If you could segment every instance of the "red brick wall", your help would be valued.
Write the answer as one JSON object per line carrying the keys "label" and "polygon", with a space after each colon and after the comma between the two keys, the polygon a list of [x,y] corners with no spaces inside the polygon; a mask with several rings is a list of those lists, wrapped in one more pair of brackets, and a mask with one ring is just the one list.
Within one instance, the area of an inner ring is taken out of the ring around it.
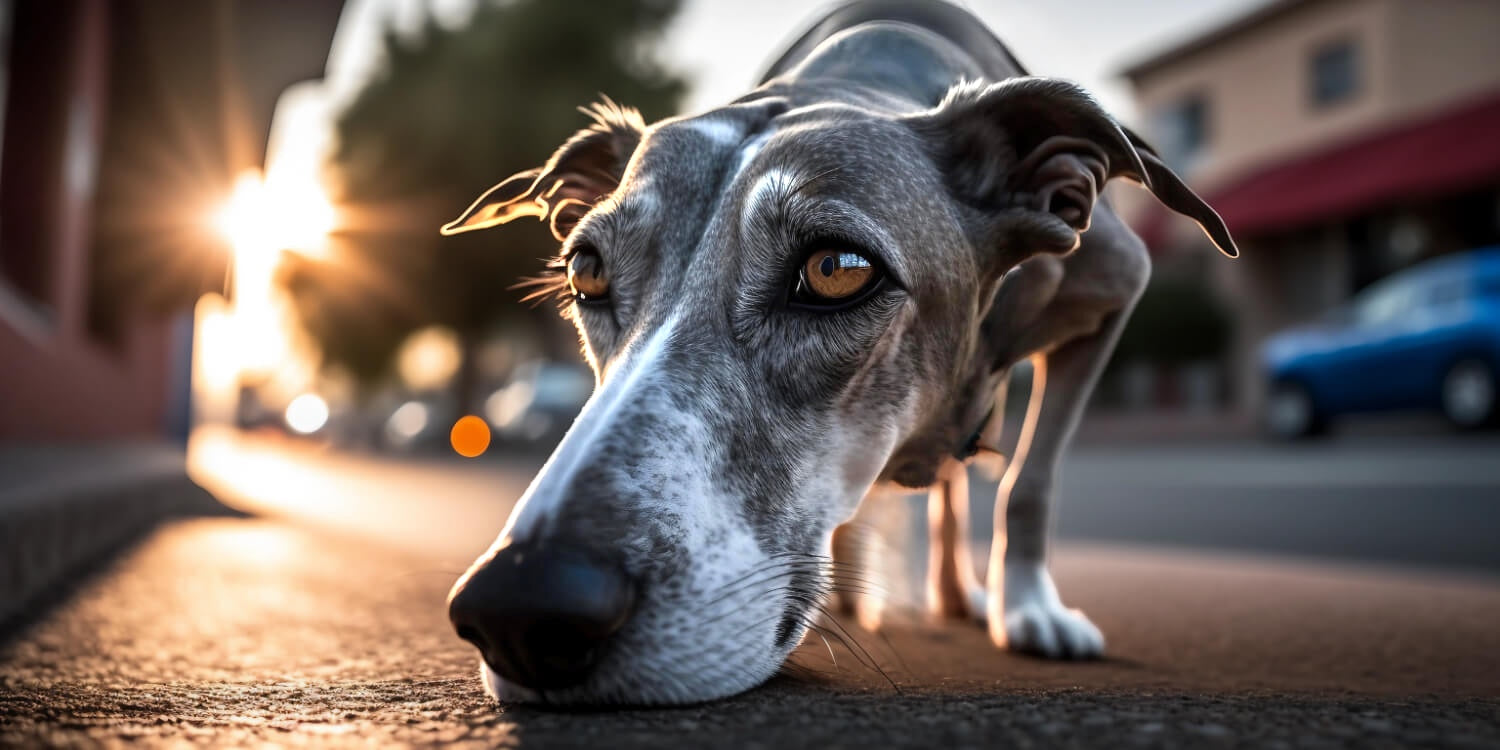
{"label": "red brick wall", "polygon": [[81,336],[66,334],[34,339],[0,318],[0,439],[99,439],[129,437],[159,437],[164,434],[168,384],[170,327],[167,321],[127,325],[118,347],[104,348]]}
{"label": "red brick wall", "polygon": [[[10,262],[0,273],[0,367],[0,439],[96,439],[164,435],[170,344],[170,322],[125,322],[118,337],[105,344],[89,334],[90,235],[103,117],[108,99],[109,7],[107,0],[61,0],[52,6],[27,6],[25,47],[12,48],[10,75],[17,80],[7,110],[5,182],[10,200],[3,206],[6,222],[0,226],[0,241]],[[14,280],[5,277],[18,268],[35,271]],[[41,83],[57,89],[37,92]]]}

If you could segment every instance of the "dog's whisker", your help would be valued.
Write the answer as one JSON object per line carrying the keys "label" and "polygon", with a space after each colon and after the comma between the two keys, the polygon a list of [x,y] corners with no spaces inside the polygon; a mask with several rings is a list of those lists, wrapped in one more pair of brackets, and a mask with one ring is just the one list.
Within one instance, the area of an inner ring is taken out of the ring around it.
{"label": "dog's whisker", "polygon": [[828,641],[829,636],[836,640],[847,650],[853,651],[840,635],[820,626],[810,617],[806,613],[799,615],[800,623],[811,632],[819,636],[827,649],[833,666],[838,668],[838,662],[835,654]]}
{"label": "dog's whisker", "polygon": [[[720,593],[717,597],[699,606],[705,609],[718,605],[725,599],[743,592],[755,586],[765,583],[782,575],[788,575],[798,572],[798,568],[809,563],[798,561],[788,561],[760,567],[720,588]],[[819,569],[814,569],[806,572],[822,573],[827,571]],[[754,576],[764,576],[753,581],[746,580]]]}
{"label": "dog's whisker", "polygon": [[833,661],[833,666],[837,669],[838,663],[828,642],[828,637],[840,643],[843,648],[855,656],[856,662],[863,667],[879,674],[899,692],[899,690],[889,676],[869,657],[862,659],[857,644],[851,645],[849,639],[816,623],[808,613],[800,616],[801,624],[811,632],[818,634],[830,651],[830,656]]}
{"label": "dog's whisker", "polygon": [[[820,604],[815,604],[814,608],[836,628],[852,642],[851,651],[861,663],[881,675],[898,694],[900,690],[894,681],[876,661],[866,648],[846,629],[838,619],[833,616]],[[846,643],[846,648],[851,644]]]}
{"label": "dog's whisker", "polygon": [[[731,590],[748,579],[761,574],[790,567],[808,564],[812,561],[792,560],[784,560],[755,567],[738,577],[720,586],[720,590]],[[770,561],[779,558],[788,557],[792,553],[784,553],[776,555],[769,556]],[[715,603],[710,601],[705,606]]]}
{"label": "dog's whisker", "polygon": [[874,596],[882,596],[889,593],[888,589],[878,583],[853,583],[836,582],[828,584],[828,592],[862,594]]}
{"label": "dog's whisker", "polygon": [[834,667],[837,668],[838,664],[837,659],[830,644],[829,644],[827,639],[821,631],[815,631],[826,648]]}
{"label": "dog's whisker", "polygon": [[[767,595],[778,590],[776,586],[769,589],[760,589],[762,585],[770,583],[783,576],[785,573],[777,573],[730,591],[721,593],[721,595],[699,607],[700,611],[706,613],[711,612],[720,605],[736,605],[741,603],[742,595],[748,594],[757,595]],[[735,614],[732,608],[725,616]]]}
{"label": "dog's whisker", "polygon": [[[804,605],[805,609],[799,616],[805,626],[823,636],[825,633],[841,643],[864,666],[882,674],[887,681],[893,683],[875,661],[873,657],[856,638],[833,617],[821,603],[822,596],[820,592],[814,592],[793,590],[789,595],[791,599]],[[816,611],[837,628],[838,632],[831,631],[818,624],[812,616]]]}
{"label": "dog's whisker", "polygon": [[825,678],[833,676],[837,674],[837,670],[827,669],[821,669],[814,666],[797,661],[795,654],[784,663],[783,667],[787,669],[788,673],[794,676],[802,676],[820,678]]}
{"label": "dog's whisker", "polygon": [[910,675],[911,671],[909,665],[905,662],[904,658],[897,649],[883,630],[878,629],[873,632],[885,643],[887,649],[897,661],[903,673]]}

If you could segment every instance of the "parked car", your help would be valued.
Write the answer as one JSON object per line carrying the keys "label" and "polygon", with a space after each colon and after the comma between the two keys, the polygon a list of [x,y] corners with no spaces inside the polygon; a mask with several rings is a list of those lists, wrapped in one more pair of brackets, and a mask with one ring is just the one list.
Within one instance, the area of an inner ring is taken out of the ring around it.
{"label": "parked car", "polygon": [[1268,338],[1261,351],[1269,386],[1263,417],[1266,429],[1275,437],[1290,438],[1322,433],[1334,417],[1347,414],[1397,410],[1436,410],[1461,429],[1492,425],[1497,419],[1500,388],[1500,246],[1432,259],[1378,282],[1315,324],[1293,328]]}
{"label": "parked car", "polygon": [[518,366],[509,383],[492,394],[485,402],[485,415],[499,439],[530,445],[537,448],[549,448],[561,438],[590,396],[594,385],[592,373],[579,366],[553,362],[535,361]]}

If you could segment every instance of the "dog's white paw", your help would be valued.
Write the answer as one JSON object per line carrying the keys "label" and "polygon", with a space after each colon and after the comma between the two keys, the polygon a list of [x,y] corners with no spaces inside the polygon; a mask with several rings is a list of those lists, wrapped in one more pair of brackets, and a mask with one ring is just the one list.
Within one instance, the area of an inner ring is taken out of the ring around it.
{"label": "dog's white paw", "polygon": [[1064,607],[1048,571],[1040,564],[1007,564],[1004,575],[1003,612],[995,612],[995,602],[1003,597],[992,597],[988,624],[992,640],[998,645],[1016,651],[1057,659],[1093,659],[1103,656],[1105,642],[1102,633],[1081,611]]}
{"label": "dog's white paw", "polygon": [[983,585],[976,582],[965,586],[965,592],[967,600],[969,617],[975,622],[982,624],[986,622],[987,616],[987,606],[988,596]]}
{"label": "dog's white paw", "polygon": [[1007,613],[1004,622],[1006,645],[1013,650],[1058,659],[1090,659],[1102,657],[1104,649],[1104,640],[1101,632],[1081,611],[1056,605],[1027,604]]}

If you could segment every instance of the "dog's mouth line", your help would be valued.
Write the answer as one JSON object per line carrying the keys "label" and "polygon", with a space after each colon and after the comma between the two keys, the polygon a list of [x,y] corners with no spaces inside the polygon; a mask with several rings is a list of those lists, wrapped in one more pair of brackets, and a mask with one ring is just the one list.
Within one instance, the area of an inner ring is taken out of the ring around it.
{"label": "dog's mouth line", "polygon": [[[591,656],[595,667],[577,684],[536,684],[519,643],[494,644],[513,653],[492,653],[482,646],[478,650],[491,694],[505,702],[567,708],[588,705],[677,705],[695,695],[715,700],[720,690],[734,685],[736,693],[761,683],[784,667],[792,652],[809,632],[825,632],[824,641],[846,642],[831,625],[820,626],[820,613],[827,615],[825,595],[836,587],[838,563],[824,554],[786,551],[770,554],[714,585],[686,588],[638,582],[640,598],[635,615]],[[484,640],[477,633],[458,632],[459,637],[477,646]],[[645,668],[653,677],[643,682],[636,676]],[[664,633],[678,636],[662,642]]]}
{"label": "dog's mouth line", "polygon": [[[703,680],[701,669],[696,668],[684,671],[680,656],[667,664],[666,668],[653,670],[658,682],[642,693],[637,685],[621,681],[617,676],[595,674],[582,683],[561,688],[541,688],[528,686],[510,679],[482,658],[481,667],[509,691],[519,693],[504,697],[496,695],[502,702],[534,705],[553,710],[586,712],[625,708],[655,708],[692,706],[721,700],[754,688],[785,667],[785,655],[766,654],[764,658],[754,658],[754,652],[764,647],[764,642],[751,639],[734,645],[727,653],[719,655],[710,666],[718,668],[714,675]],[[700,697],[704,688],[726,678],[743,681],[744,685],[733,692]],[[613,647],[611,651],[628,657],[633,649]],[[759,621],[754,627],[757,631],[772,620],[768,618]],[[710,655],[709,650],[696,650],[693,655]]]}
{"label": "dog's mouth line", "polygon": [[798,607],[796,602],[789,602],[777,627],[775,641],[775,646],[778,650],[788,648],[790,641],[797,632],[800,625],[804,623],[804,614]]}

